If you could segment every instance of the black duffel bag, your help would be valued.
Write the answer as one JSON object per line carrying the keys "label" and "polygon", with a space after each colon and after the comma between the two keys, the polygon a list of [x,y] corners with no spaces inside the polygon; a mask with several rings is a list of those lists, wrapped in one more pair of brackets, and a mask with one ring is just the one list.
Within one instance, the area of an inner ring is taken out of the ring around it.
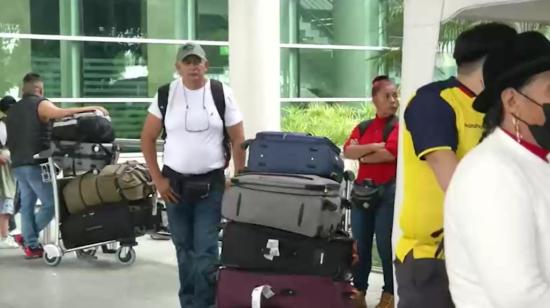
{"label": "black duffel bag", "polygon": [[74,141],[92,143],[110,143],[114,141],[115,136],[110,117],[104,115],[100,112],[87,112],[83,113],[80,113],[54,121],[52,124],[52,134],[51,136],[53,140],[59,140]]}

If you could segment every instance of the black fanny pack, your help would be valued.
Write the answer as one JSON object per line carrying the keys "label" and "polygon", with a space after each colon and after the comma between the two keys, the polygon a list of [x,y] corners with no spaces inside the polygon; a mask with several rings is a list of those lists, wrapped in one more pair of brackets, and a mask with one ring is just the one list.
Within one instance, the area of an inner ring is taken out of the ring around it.
{"label": "black fanny pack", "polygon": [[169,179],[172,190],[180,196],[184,200],[190,202],[196,202],[207,198],[212,190],[224,185],[225,178],[223,169],[218,169],[204,174],[192,175],[182,174],[164,165],[162,172],[163,175]]}
{"label": "black fanny pack", "polygon": [[361,207],[368,209],[372,207],[377,204],[382,197],[384,190],[384,185],[375,185],[371,179],[366,179],[361,183],[355,182],[352,189],[351,194],[351,201],[353,205]]}

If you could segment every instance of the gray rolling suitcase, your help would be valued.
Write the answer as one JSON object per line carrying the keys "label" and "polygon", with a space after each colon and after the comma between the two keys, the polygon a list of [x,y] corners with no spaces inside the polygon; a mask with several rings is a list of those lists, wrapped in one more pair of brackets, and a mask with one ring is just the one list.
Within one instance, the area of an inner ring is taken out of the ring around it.
{"label": "gray rolling suitcase", "polygon": [[222,213],[225,218],[239,222],[261,225],[313,237],[317,236],[326,237],[336,230],[342,219],[342,212],[340,196],[340,184],[332,180],[313,175],[266,174],[260,173],[251,173],[238,176],[232,179],[232,187],[224,194]]}

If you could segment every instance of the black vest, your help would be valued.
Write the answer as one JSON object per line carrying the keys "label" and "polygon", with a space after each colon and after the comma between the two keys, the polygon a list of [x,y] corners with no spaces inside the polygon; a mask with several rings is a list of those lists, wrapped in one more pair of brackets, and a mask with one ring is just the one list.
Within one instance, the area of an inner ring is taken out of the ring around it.
{"label": "black vest", "polygon": [[36,165],[44,162],[44,160],[37,160],[32,157],[44,150],[49,148],[49,126],[41,121],[38,115],[38,105],[47,98],[34,95],[24,95],[23,98],[9,109],[6,123],[8,139],[7,144],[10,151],[12,163],[12,167],[16,167],[26,165]]}

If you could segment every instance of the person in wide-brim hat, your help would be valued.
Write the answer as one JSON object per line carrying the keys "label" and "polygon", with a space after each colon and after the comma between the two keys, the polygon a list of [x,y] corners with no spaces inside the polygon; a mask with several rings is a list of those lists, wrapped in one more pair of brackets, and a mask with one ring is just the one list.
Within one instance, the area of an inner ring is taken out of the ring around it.
{"label": "person in wide-brim hat", "polygon": [[547,157],[550,152],[550,41],[538,32],[527,32],[518,35],[502,49],[488,56],[483,68],[485,89],[475,100],[473,106],[476,110],[485,114],[484,124],[485,136],[481,144],[468,154],[458,167],[447,192],[445,203],[445,252],[451,292],[457,308],[470,307],[502,308],[507,307],[550,307],[550,181],[550,165]]}

